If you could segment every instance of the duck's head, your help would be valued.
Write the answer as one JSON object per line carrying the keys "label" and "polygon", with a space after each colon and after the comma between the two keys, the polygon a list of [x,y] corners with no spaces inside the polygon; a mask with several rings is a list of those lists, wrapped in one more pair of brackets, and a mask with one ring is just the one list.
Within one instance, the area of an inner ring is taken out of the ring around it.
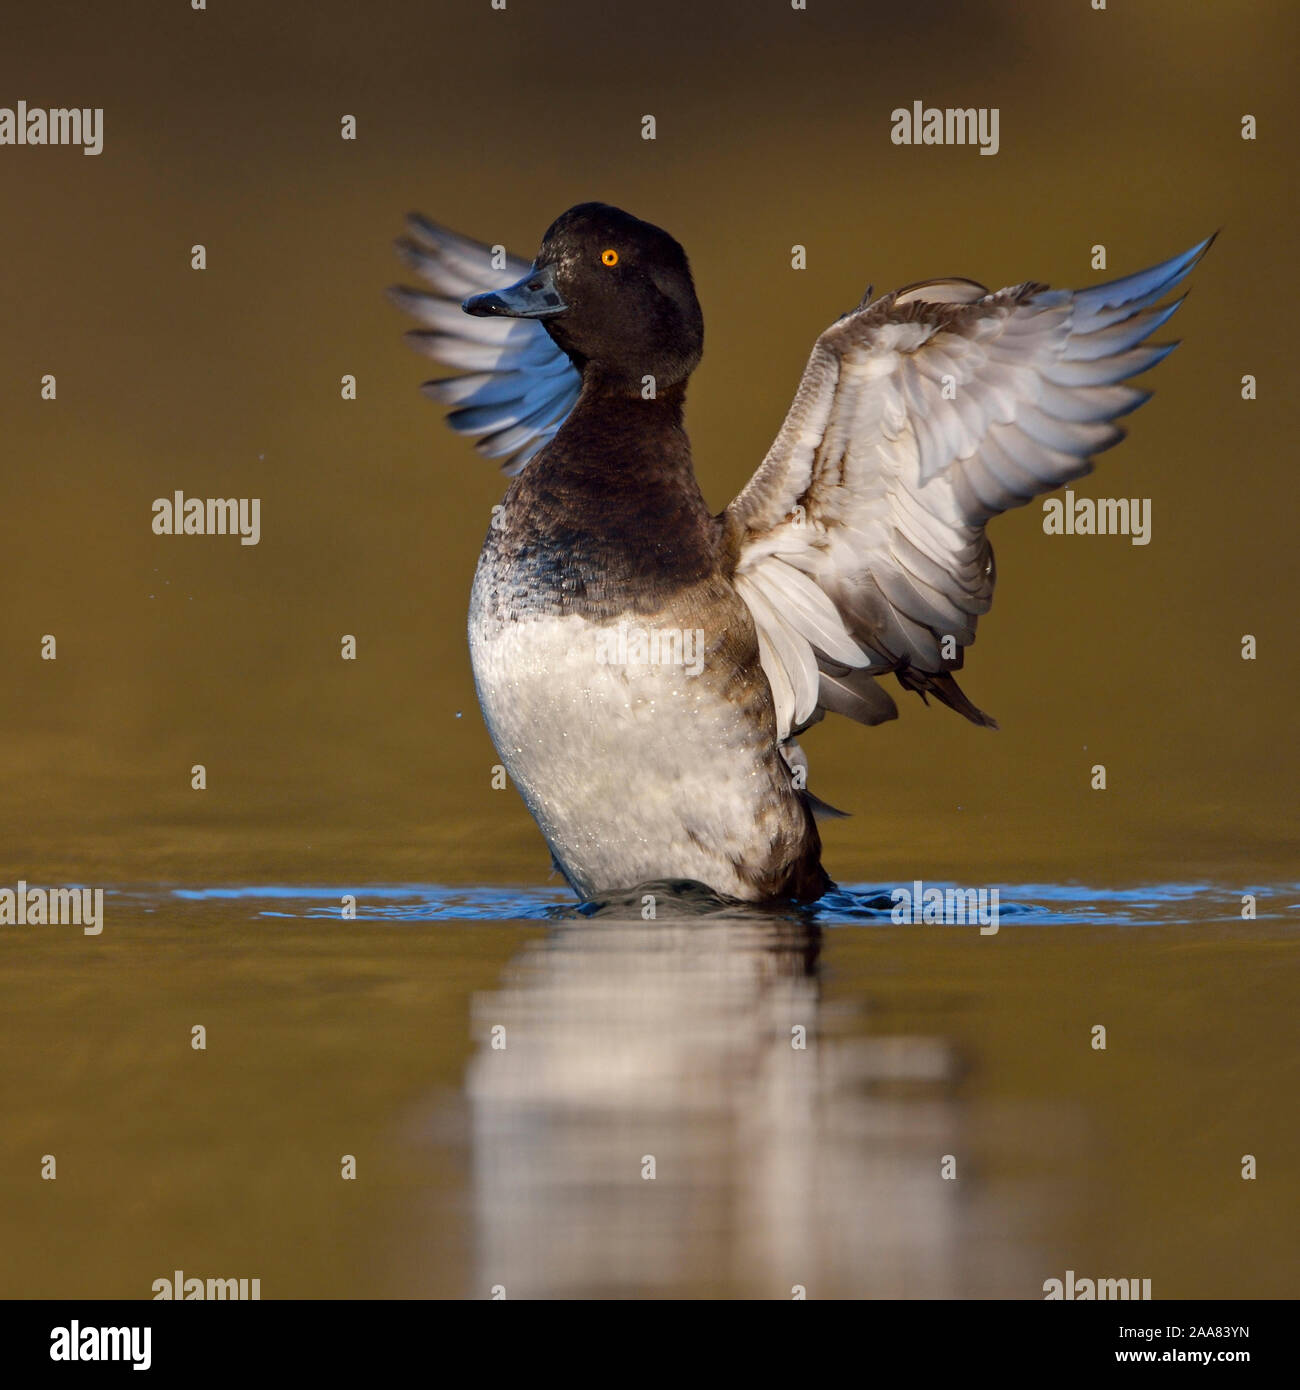
{"label": "duck's head", "polygon": [[501,315],[541,320],[550,336],[584,374],[595,372],[603,382],[643,393],[644,377],[654,377],[656,392],[687,379],[703,353],[703,322],[685,251],[671,235],[612,206],[585,202],[566,211],[548,228],[531,272],[514,285],[466,299],[463,310],[475,316]]}

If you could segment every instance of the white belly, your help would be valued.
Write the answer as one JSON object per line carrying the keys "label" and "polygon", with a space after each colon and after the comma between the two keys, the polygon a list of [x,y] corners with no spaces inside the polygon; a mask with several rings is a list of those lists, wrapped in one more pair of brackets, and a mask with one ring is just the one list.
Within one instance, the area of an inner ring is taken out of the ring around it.
{"label": "white belly", "polygon": [[735,864],[761,862],[772,846],[772,751],[738,708],[723,698],[706,668],[693,674],[689,662],[635,659],[624,662],[616,640],[617,624],[594,624],[579,616],[545,616],[506,623],[471,621],[471,652],[481,708],[501,760],[568,876],[583,894],[665,878],[695,879],[737,898],[751,895]]}

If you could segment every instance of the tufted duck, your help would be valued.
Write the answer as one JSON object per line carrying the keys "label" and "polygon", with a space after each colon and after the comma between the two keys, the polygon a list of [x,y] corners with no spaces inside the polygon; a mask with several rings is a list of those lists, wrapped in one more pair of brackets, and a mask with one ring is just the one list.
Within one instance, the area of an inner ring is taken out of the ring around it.
{"label": "tufted duck", "polygon": [[393,290],[394,299],[426,326],[410,336],[432,358],[464,373],[423,387],[513,480],[485,541],[471,595],[468,635],[478,696],[493,742],[568,881],[581,897],[658,880],[693,880],[735,900],[815,899],[829,887],[813,813],[836,814],[809,793],[797,735],[829,711],[873,726],[898,714],[882,676],[990,727],[953,678],[993,596],[994,566],[987,521],[1092,470],[1091,457],[1123,437],[1116,420],[1148,397],[1124,381],[1158,363],[1173,347],[1145,342],[1180,303],[1157,305],[1207,250],[1209,240],[1164,264],[1103,286],[1069,292],[1030,282],[995,292],[964,278],[924,282],[862,304],[820,335],[782,429],[755,475],[721,515],[710,514],[695,478],[682,414],[687,381],[702,354],[703,324],[685,251],[667,232],[605,204],[574,206],[548,228],[534,263],[509,259],[510,286],[493,290],[492,251],[415,216],[399,251],[433,291]]}

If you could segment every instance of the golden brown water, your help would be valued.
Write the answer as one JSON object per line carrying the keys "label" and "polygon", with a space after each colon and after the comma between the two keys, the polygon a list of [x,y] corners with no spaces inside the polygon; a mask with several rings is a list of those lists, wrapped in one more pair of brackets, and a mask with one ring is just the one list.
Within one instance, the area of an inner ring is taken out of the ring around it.
{"label": "golden brown water", "polygon": [[[656,1295],[857,1296],[1041,1297],[1046,1278],[1150,1277],[1156,1297],[1287,1296],[1294,1278],[1295,1098],[1293,893],[1264,904],[1248,930],[1213,891],[1171,890],[1113,898],[1024,892],[995,936],[963,927],[818,924],[781,920],[507,923],[430,921],[442,895],[404,890],[361,908],[374,919],[346,925],[320,916],[325,896],[130,897],[94,942],[58,927],[4,945],[0,1030],[8,1090],[0,1153],[9,1262],[0,1294],[141,1297],[170,1274],[260,1277],[263,1297],[447,1296]],[[57,1155],[57,1181],[36,1179],[42,1154]],[[1259,1178],[1242,1181],[1242,1154],[1257,1155]],[[342,1155],[356,1156],[357,1179],[340,1179]],[[193,1025],[207,1028],[207,1050],[191,1049]],[[1096,1024],[1107,1028],[1106,1050],[1091,1046]]]}
{"label": "golden brown water", "polygon": [[[1150,1276],[1157,1296],[1294,1294],[1296,1097],[1295,393],[1289,388],[1297,116],[1294,7],[1262,0],[1239,6],[833,5],[508,6],[232,4],[198,16],[181,6],[23,8],[6,19],[0,100],[105,106],[105,152],[0,149],[4,600],[0,607],[0,882],[107,887],[105,932],[0,927],[0,1295],[139,1295],[172,1270],[262,1278],[264,1295],[681,1293],[1037,1295],[1053,1275]],[[401,274],[389,246],[408,207],[528,255],[556,212],[595,196],[667,226],[690,251],[708,329],[687,418],[706,496],[719,507],[743,484],[776,432],[815,334],[862,295],[933,275],[1092,284],[1091,247],[1108,246],[1108,277],[1143,267],[1223,228],[1172,328],[1184,345],[1150,377],[1157,394],[1078,492],[1152,498],[1153,541],[1045,537],[1035,506],[993,524],[1001,586],[962,683],[1003,725],[995,736],[908,697],[897,722],[873,731],[827,722],[806,738],[815,791],[855,816],[823,827],[829,871],[858,889],[799,919],[630,923],[546,918],[566,900],[515,793],[495,791],[463,642],[468,582],[502,480],[442,427],[381,290]],[[869,910],[873,893],[916,879],[1005,887],[1002,930],[892,926]],[[888,111],[913,101],[1001,107],[1001,152],[892,147]],[[154,536],[150,503],[175,491],[262,498],[262,542]],[[343,893],[359,895],[362,921],[338,920]],[[337,138],[342,113],[358,114],[358,142]],[[659,140],[638,139],[643,112],[658,114]]]}

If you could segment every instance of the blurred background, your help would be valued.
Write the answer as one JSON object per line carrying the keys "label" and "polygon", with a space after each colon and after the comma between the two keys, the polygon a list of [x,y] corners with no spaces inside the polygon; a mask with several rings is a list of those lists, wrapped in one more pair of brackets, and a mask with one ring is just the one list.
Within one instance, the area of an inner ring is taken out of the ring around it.
{"label": "blurred background", "polygon": [[[410,352],[383,289],[405,275],[390,249],[408,209],[530,256],[550,219],[579,199],[607,199],[668,228],[690,252],[708,331],[687,414],[705,496],[720,510],[745,482],[780,425],[815,335],[874,283],[878,292],[935,274],[1080,286],[1145,267],[1223,228],[1172,328],[1185,345],[1144,381],[1158,392],[1078,493],[1152,498],[1153,541],[1044,536],[1037,504],[994,523],[1000,585],[962,683],[1003,725],[994,735],[906,695],[898,722],[870,731],[832,719],[807,737],[815,790],[855,818],[826,828],[827,863],[840,881],[1038,876],[1127,881],[1199,872],[1238,883],[1243,860],[1270,876],[1290,863],[1295,826],[1295,397],[1284,303],[1294,232],[1296,11],[1281,1],[1228,6],[971,3],[656,4],[400,3],[223,3],[197,14],[182,3],[22,8],[8,18],[0,72],[2,102],[104,107],[104,150],[0,148],[2,277],[0,538],[4,548],[0,878],[60,881],[540,881],[550,869],[543,845],[515,792],[490,789],[493,752],[476,709],[463,628],[474,562],[503,481],[417,392],[431,365]],[[1001,151],[891,145],[889,111],[916,101],[1001,108]],[[174,493],[262,498],[262,543],[154,536],[150,503]],[[1259,400],[1241,401],[1242,374],[1258,377]],[[358,661],[340,660],[342,634],[357,636]],[[190,790],[192,764],[207,766],[208,791]],[[1109,769],[1105,793],[1089,789],[1094,762]],[[1258,637],[1258,660],[1240,659],[1242,633]],[[807,246],[808,269],[789,269],[793,244]],[[40,400],[43,374],[57,376],[57,401]],[[644,113],[657,116],[657,141],[639,138]],[[45,633],[57,636],[57,661],[39,659]],[[193,244],[207,247],[207,270],[189,269]],[[357,117],[357,141],[340,139],[342,115]],[[1240,139],[1245,113],[1258,118],[1259,139]],[[1095,243],[1109,253],[1104,275],[1089,266]],[[343,374],[357,377],[357,400],[340,399]]]}
{"label": "blurred background", "polygon": [[[1157,1297],[1294,1294],[1295,1105],[1295,390],[1289,304],[1295,220],[1297,10],[1280,0],[1192,8],[1175,0],[874,4],[529,2],[218,0],[142,4],[15,8],[0,47],[0,105],[104,107],[104,153],[0,146],[0,584],[0,881],[108,886],[106,931],[0,929],[0,1054],[7,1059],[0,1141],[4,1295],[146,1296],[159,1276],[262,1277],[264,1296],[652,1293],[1038,1296],[1047,1277],[1152,1277]],[[779,427],[816,334],[862,296],[938,275],[1080,287],[1146,267],[1222,229],[1171,329],[1184,345],[1144,382],[1157,392],[1078,494],[1152,498],[1153,539],[1045,537],[1038,505],[994,523],[1000,586],[962,679],[999,734],[902,695],[899,721],[871,731],[831,720],[806,737],[814,790],[854,818],[824,826],[827,868],[843,883],[1010,883],[1043,909],[984,939],[967,930],[792,924],[723,928],[433,923],[486,884],[499,919],[556,899],[543,842],[513,791],[495,791],[463,634],[474,561],[504,482],[417,392],[429,374],[382,292],[404,276],[390,246],[410,209],[528,257],[556,213],[587,198],[613,202],[672,231],[690,252],[707,328],[687,415],[704,494],[720,510],[749,477]],[[151,503],[176,492],[261,499],[262,543],[153,535]],[[890,111],[913,103],[1000,108],[1000,152],[890,144]],[[363,921],[338,920],[341,888],[360,894]],[[1259,892],[1260,921],[1239,918],[1245,889]],[[358,1156],[359,1181],[339,1182],[341,1154]],[[958,1183],[936,1177],[944,1153],[958,1156]],[[382,885],[424,885],[397,902]]]}

